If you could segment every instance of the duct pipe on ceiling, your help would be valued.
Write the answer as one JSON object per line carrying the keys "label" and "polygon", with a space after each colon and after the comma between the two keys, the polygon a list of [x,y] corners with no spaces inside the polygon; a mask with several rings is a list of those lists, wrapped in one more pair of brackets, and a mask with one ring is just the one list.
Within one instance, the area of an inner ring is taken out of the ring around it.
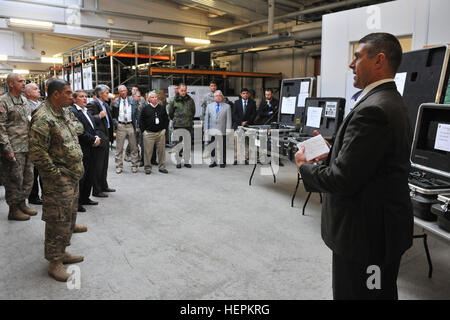
{"label": "duct pipe on ceiling", "polygon": [[[337,3],[329,4],[304,10],[298,11],[288,14],[276,17],[274,17],[274,21],[285,19],[295,18],[295,17],[308,14],[315,13],[322,11],[337,9],[338,8],[367,2],[369,0],[345,0]],[[268,22],[268,19],[264,19],[241,25],[225,28],[217,30],[207,33],[208,36],[212,36],[232,31],[242,29],[253,26],[264,24]]]}
{"label": "duct pipe on ceiling", "polygon": [[252,38],[248,38],[226,44],[214,45],[202,48],[198,48],[198,50],[203,51],[219,51],[231,49],[244,48],[261,45],[273,44],[283,42],[295,40],[299,41],[304,40],[308,40],[317,39],[321,37],[321,28],[315,28],[291,33],[289,32],[285,32],[262,37]]}

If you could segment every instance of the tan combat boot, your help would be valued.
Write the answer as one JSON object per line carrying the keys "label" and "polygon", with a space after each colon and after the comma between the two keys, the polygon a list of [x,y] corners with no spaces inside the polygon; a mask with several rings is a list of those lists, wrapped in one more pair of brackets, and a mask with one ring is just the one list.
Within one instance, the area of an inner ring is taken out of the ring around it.
{"label": "tan combat boot", "polygon": [[66,252],[64,255],[62,262],[64,264],[71,264],[81,262],[84,260],[84,256],[82,255],[73,255],[69,253]]}
{"label": "tan combat boot", "polygon": [[21,203],[20,203],[19,207],[22,212],[30,216],[35,216],[37,213],[37,211],[28,207],[25,202],[25,200]]}
{"label": "tan combat boot", "polygon": [[49,276],[54,278],[54,279],[58,281],[65,282],[69,279],[71,275],[67,272],[62,262],[62,260],[56,260],[58,261],[53,261],[49,263],[48,272]]}
{"label": "tan combat boot", "polygon": [[25,214],[20,210],[18,205],[11,205],[9,208],[8,220],[25,221],[30,219],[30,216]]}
{"label": "tan combat boot", "polygon": [[87,232],[87,226],[83,225],[76,225],[75,224],[73,233],[80,233]]}

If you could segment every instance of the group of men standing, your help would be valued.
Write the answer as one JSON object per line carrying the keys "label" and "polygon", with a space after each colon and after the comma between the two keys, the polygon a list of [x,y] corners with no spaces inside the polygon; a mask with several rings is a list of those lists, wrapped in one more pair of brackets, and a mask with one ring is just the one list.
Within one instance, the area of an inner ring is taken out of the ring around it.
{"label": "group of men standing", "polygon": [[[210,92],[204,98],[202,104],[202,109],[201,120],[203,120],[203,130],[206,142],[215,143],[215,147],[211,150],[211,162],[209,167],[216,167],[218,160],[221,168],[225,168],[226,164],[226,136],[233,133],[241,127],[259,124],[266,124],[277,120],[278,110],[278,100],[274,97],[272,89],[265,89],[265,98],[261,102],[257,110],[255,100],[251,98],[250,91],[246,88],[241,88],[240,97],[233,103],[226,98],[220,90],[217,90],[217,83],[214,81],[210,81]],[[246,164],[248,164],[248,144],[245,152]],[[235,142],[235,157],[238,158],[238,149]],[[220,155],[216,158],[216,149]],[[237,160],[233,163],[237,165]]]}
{"label": "group of men standing", "polygon": [[[89,102],[86,92],[82,90],[72,91],[70,84],[63,80],[52,79],[46,83],[46,99],[41,103],[39,87],[33,83],[26,84],[22,75],[11,73],[7,79],[9,91],[0,98],[0,140],[2,164],[5,174],[5,196],[9,209],[8,220],[27,221],[38,212],[27,206],[26,199],[31,203],[43,205],[42,220],[46,222],[45,235],[45,257],[49,262],[48,274],[57,280],[65,281],[70,277],[63,264],[84,261],[84,256],[69,254],[66,249],[74,232],[86,232],[88,227],[76,225],[77,212],[86,212],[85,205],[98,205],[89,196],[108,198],[107,193],[116,191],[108,186],[107,176],[110,145],[114,138],[113,132],[115,127],[117,142],[115,160],[117,175],[123,171],[124,141],[128,140],[131,158],[132,172],[137,173],[140,160],[138,150],[139,136],[142,140],[141,151],[146,175],[152,173],[152,157],[155,149],[158,159],[159,172],[167,173],[165,157],[166,132],[171,118],[174,129],[186,129],[191,135],[191,144],[193,140],[193,122],[195,114],[195,103],[187,93],[187,85],[179,85],[177,94],[166,106],[159,102],[157,92],[149,92],[147,100],[142,103],[139,91],[133,90],[132,98],[128,96],[128,88],[119,85],[119,97],[114,100],[107,85],[98,85],[94,91],[95,98]],[[212,100],[203,111],[205,137],[211,142],[220,140],[225,148],[225,135],[240,126],[255,124],[256,114],[255,102],[248,98],[248,90],[243,89],[239,101],[233,106],[224,96],[213,81],[210,86]],[[220,167],[225,167],[225,152],[220,159]],[[276,100],[272,100],[271,110],[276,111],[277,105]],[[211,167],[217,166],[213,151]],[[184,166],[190,168],[191,164],[185,161]],[[39,185],[42,193],[42,200],[39,196]],[[179,162],[176,168],[182,168]]]}

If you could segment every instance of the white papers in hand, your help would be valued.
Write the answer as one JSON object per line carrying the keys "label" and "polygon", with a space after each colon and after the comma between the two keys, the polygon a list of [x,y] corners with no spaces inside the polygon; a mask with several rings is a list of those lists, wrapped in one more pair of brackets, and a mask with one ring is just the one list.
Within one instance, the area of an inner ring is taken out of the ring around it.
{"label": "white papers in hand", "polygon": [[325,141],[321,135],[316,136],[298,144],[297,146],[300,151],[301,146],[305,146],[305,151],[304,151],[306,158],[307,161],[310,161],[316,158],[325,154],[329,153],[329,148]]}
{"label": "white papers in hand", "polygon": [[450,152],[450,124],[438,124],[438,126],[434,148],[438,150]]}
{"label": "white papers in hand", "polygon": [[293,97],[283,97],[282,102],[281,113],[284,114],[295,114],[295,108],[296,98],[295,96]]}
{"label": "white papers in hand", "polygon": [[306,126],[310,127],[319,128],[320,128],[320,125],[322,113],[323,108],[317,107],[309,107],[307,113],[307,121]]}

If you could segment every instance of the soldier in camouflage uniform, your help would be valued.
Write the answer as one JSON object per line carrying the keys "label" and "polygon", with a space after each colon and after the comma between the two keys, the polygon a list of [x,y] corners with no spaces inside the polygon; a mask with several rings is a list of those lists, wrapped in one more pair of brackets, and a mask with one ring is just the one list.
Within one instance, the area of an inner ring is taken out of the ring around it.
{"label": "soldier in camouflage uniform", "polygon": [[217,89],[217,85],[215,81],[211,81],[209,86],[211,91],[202,99],[202,103],[201,105],[202,109],[201,120],[204,121],[205,117],[206,109],[208,105],[215,102],[214,97],[214,93]]}
{"label": "soldier in camouflage uniform", "polygon": [[[194,101],[187,93],[187,88],[185,84],[179,84],[179,95],[176,95],[174,99],[169,103],[169,116],[172,121],[173,119],[173,126],[174,130],[179,129],[185,129],[189,131],[191,136],[191,141],[187,143],[193,144],[194,137],[193,122],[196,110]],[[191,155],[185,155],[185,162],[184,166],[191,169],[191,164],[188,163]],[[181,163],[178,163],[176,167],[181,169]],[[182,155],[183,148],[180,152],[180,158]],[[180,142],[182,141],[180,137]]]}
{"label": "soldier in camouflage uniform", "polygon": [[28,207],[25,202],[29,195],[33,184],[33,165],[29,158],[28,138],[31,116],[31,109],[27,102],[27,100],[22,94],[25,89],[25,81],[22,75],[11,73],[7,77],[7,83],[9,88],[9,92],[0,97],[0,142],[3,146],[3,150],[1,155],[4,172],[5,196],[6,201],[9,206],[8,220],[13,220],[22,221],[29,220],[31,215],[36,215],[38,212]]}
{"label": "soldier in camouflage uniform", "polygon": [[83,175],[84,171],[82,160],[83,155],[78,140],[78,134],[83,131],[83,127],[68,108],[73,103],[72,92],[69,84],[65,81],[57,79],[49,82],[48,93],[48,99],[33,114],[30,133],[30,158],[38,169],[41,175],[43,183],[43,211],[42,220],[46,222],[45,233],[45,258],[50,262],[48,271],[49,275],[59,281],[66,281],[70,276],[63,265],[65,263],[74,263],[83,261],[84,257],[80,255],[72,255],[64,251],[69,244],[75,225],[78,206],[79,181]]}

